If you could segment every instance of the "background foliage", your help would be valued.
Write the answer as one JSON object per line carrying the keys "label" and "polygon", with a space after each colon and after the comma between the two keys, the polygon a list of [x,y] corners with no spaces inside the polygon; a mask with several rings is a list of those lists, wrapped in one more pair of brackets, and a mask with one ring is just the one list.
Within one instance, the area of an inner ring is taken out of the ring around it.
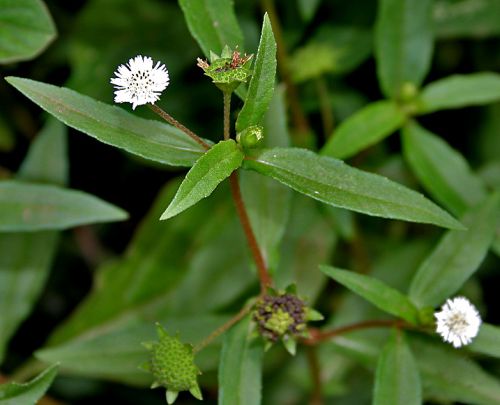
{"label": "background foliage", "polygon": [[[319,328],[337,328],[359,322],[400,318],[417,325],[428,307],[436,307],[458,291],[477,305],[485,322],[475,343],[459,352],[426,335],[371,328],[341,335],[313,347],[301,345],[293,358],[278,346],[263,354],[261,346],[247,340],[248,317],[195,356],[206,403],[239,404],[301,404],[311,401],[340,404],[459,403],[496,404],[500,397],[499,337],[500,311],[496,297],[499,279],[500,155],[500,10],[498,0],[357,0],[234,1],[224,0],[86,0],[76,1],[0,0],[0,70],[2,77],[18,76],[0,81],[0,355],[2,376],[32,381],[22,385],[1,385],[0,403],[30,403],[45,394],[66,403],[164,404],[164,394],[146,389],[152,377],[137,368],[149,355],[139,343],[154,338],[156,320],[188,342],[199,343],[259,292],[256,273],[224,179],[244,158],[232,140],[217,144],[189,174],[196,180],[226,156],[229,161],[199,190],[179,181],[205,151],[175,128],[159,123],[148,108],[112,107],[113,92],[109,80],[116,67],[136,55],[149,55],[167,65],[172,82],[157,104],[205,138],[217,143],[222,137],[222,95],[195,65],[196,59],[229,45],[259,56],[254,59],[254,79],[233,98],[233,120],[237,130],[263,123],[266,149],[254,151],[241,172],[242,192],[257,239],[278,288],[296,283],[301,296],[327,317]],[[181,395],[178,403],[195,403],[194,399]],[[68,127],[43,112],[35,103],[65,123]],[[374,175],[381,175],[407,187],[403,188]],[[426,200],[407,188],[424,193]],[[159,223],[160,215],[173,218]]]}

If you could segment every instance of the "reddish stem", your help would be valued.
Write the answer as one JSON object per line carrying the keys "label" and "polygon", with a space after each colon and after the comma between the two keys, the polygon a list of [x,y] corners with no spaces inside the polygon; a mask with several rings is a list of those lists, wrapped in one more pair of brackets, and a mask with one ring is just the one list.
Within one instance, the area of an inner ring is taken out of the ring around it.
{"label": "reddish stem", "polygon": [[311,328],[309,330],[311,337],[303,340],[302,343],[308,345],[315,345],[321,342],[349,332],[371,328],[378,328],[391,327],[412,329],[413,326],[401,320],[370,320],[341,327],[327,331],[322,331],[317,329]]}
{"label": "reddish stem", "polygon": [[241,194],[237,172],[233,172],[230,177],[231,191],[238,215],[248,242],[249,247],[253,256],[258,272],[261,288],[261,293],[264,294],[268,287],[272,285],[272,281],[268,272],[266,264],[257,242],[256,238],[252,229],[248,215]]}

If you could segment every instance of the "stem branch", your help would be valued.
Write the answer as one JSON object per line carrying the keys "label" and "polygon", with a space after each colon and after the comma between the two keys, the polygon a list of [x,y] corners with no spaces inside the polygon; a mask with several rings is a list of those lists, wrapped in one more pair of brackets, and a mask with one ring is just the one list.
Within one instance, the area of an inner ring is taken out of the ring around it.
{"label": "stem branch", "polygon": [[194,347],[194,352],[196,353],[202,350],[208,345],[215,339],[229,329],[240,320],[250,312],[251,306],[246,306],[241,309],[237,314],[220,327],[215,330],[209,335],[201,342]]}
{"label": "stem branch", "polygon": [[208,144],[200,137],[186,127],[161,108],[154,104],[148,104],[148,107],[166,121],[175,127],[179,129],[185,133],[206,150],[210,149],[210,145]]}
{"label": "stem branch", "polygon": [[369,320],[337,328],[327,331],[321,331],[313,328],[309,329],[311,337],[303,340],[302,343],[309,345],[315,345],[321,342],[349,332],[365,329],[372,328],[396,327],[397,328],[412,329],[416,328],[413,325],[409,324],[402,320]]}

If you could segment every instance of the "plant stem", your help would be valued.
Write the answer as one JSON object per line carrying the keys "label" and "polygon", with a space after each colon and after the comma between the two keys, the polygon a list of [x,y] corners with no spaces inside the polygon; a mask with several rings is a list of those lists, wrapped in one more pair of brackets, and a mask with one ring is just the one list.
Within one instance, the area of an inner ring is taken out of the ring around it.
{"label": "plant stem", "polygon": [[333,130],[334,120],[330,103],[328,88],[326,81],[324,77],[321,76],[316,78],[315,82],[316,86],[316,92],[317,92],[320,104],[320,110],[322,121],[324,136],[325,139],[328,139],[332,134]]}
{"label": "plant stem", "polygon": [[166,121],[175,127],[179,129],[185,133],[206,150],[210,149],[210,145],[208,144],[200,137],[186,127],[161,108],[154,104],[148,104],[148,107]]}
{"label": "plant stem", "polygon": [[265,262],[252,229],[250,222],[241,194],[237,172],[233,172],[230,177],[231,192],[235,203],[239,218],[248,242],[249,247],[254,259],[257,269],[259,277],[261,289],[261,294],[265,293],[268,287],[272,285],[272,281]]}
{"label": "plant stem", "polygon": [[402,320],[369,320],[341,327],[327,331],[321,331],[317,329],[309,329],[311,337],[303,340],[302,343],[308,345],[315,345],[321,342],[349,332],[371,328],[382,328],[386,327],[388,328],[392,327],[408,329],[415,329],[415,326],[411,325]]}
{"label": "plant stem", "polygon": [[[259,247],[249,219],[241,193],[238,176],[236,171],[231,174],[229,179],[232,196],[236,207],[236,210],[243,228],[247,241],[258,271],[261,289],[261,294],[265,293],[267,289],[272,283],[265,261]],[[224,139],[230,139],[230,129],[229,125],[230,119],[230,102],[231,94],[224,91]]]}
{"label": "plant stem", "polygon": [[306,352],[310,370],[311,376],[313,383],[313,391],[311,399],[309,405],[323,405],[322,392],[321,372],[316,347],[311,346],[307,348]]}
{"label": "plant stem", "polygon": [[202,350],[208,345],[215,339],[229,329],[246,315],[250,312],[251,306],[245,306],[233,317],[228,321],[220,327],[218,328],[209,335],[201,342],[194,347],[194,352],[196,353]]}
{"label": "plant stem", "polygon": [[291,116],[293,124],[299,134],[307,134],[310,130],[310,125],[300,103],[297,89],[292,79],[288,66],[288,57],[283,38],[281,26],[275,7],[273,0],[262,0],[263,7],[268,14],[270,19],[277,46],[277,59],[278,69],[287,89],[287,95],[288,103],[292,112]]}
{"label": "plant stem", "polygon": [[230,139],[230,110],[231,96],[231,92],[223,92],[224,102],[224,139],[226,140]]}

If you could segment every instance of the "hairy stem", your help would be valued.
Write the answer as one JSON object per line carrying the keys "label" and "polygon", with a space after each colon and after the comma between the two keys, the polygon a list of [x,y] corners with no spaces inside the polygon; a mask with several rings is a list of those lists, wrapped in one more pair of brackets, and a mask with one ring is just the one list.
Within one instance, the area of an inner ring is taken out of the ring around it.
{"label": "hairy stem", "polygon": [[166,121],[175,127],[179,129],[185,133],[206,150],[210,149],[210,145],[208,144],[200,137],[186,127],[161,108],[154,104],[148,104],[148,107]]}
{"label": "hairy stem", "polygon": [[224,139],[226,140],[230,139],[230,110],[231,96],[231,92],[223,92],[224,102]]}
{"label": "hairy stem", "polygon": [[245,234],[248,244],[256,265],[260,282],[261,290],[261,294],[265,293],[268,287],[272,285],[272,281],[270,276],[264,259],[251,226],[250,221],[241,194],[237,172],[233,172],[230,177],[231,192],[235,203],[237,212]]}
{"label": "hairy stem", "polygon": [[[238,176],[236,171],[230,175],[230,185],[232,195],[236,208],[237,213],[241,223],[251,252],[258,271],[261,289],[261,294],[265,293],[267,289],[272,283],[266,264],[261,251],[259,247],[249,219],[241,193]],[[229,126],[230,118],[230,100],[231,94],[224,92],[224,139],[230,139],[230,130]]]}
{"label": "hairy stem", "polygon": [[283,38],[281,26],[275,7],[273,0],[262,0],[262,6],[268,14],[270,19],[277,46],[277,57],[278,69],[286,87],[288,103],[292,114],[291,115],[293,125],[299,134],[307,134],[310,130],[310,125],[300,103],[297,89],[292,79],[288,66],[288,56]]}
{"label": "hairy stem", "polygon": [[225,332],[250,312],[251,306],[246,306],[241,309],[237,314],[220,327],[218,328],[209,335],[201,342],[194,347],[194,352],[197,353],[203,349],[219,336]]}
{"label": "hairy stem", "polygon": [[327,331],[321,331],[313,328],[309,329],[310,335],[312,337],[302,340],[302,343],[309,345],[315,345],[326,340],[328,340],[340,335],[353,331],[371,328],[389,328],[393,327],[407,329],[415,329],[414,325],[409,324],[402,320],[369,320],[337,328]]}

